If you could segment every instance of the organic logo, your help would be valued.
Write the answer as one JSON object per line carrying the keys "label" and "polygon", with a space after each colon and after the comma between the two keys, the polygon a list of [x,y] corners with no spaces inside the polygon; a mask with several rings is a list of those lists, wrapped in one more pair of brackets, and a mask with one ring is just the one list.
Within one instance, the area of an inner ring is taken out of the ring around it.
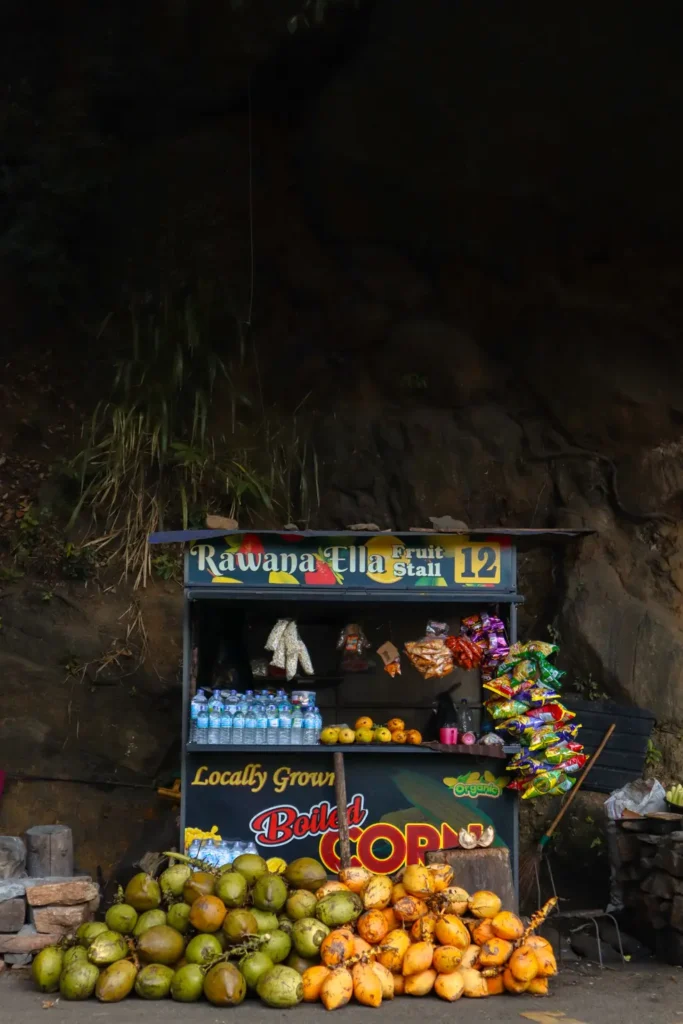
{"label": "organic logo", "polygon": [[489,770],[483,773],[475,772],[466,773],[458,777],[447,777],[441,781],[452,790],[454,797],[475,799],[479,797],[498,798],[509,781],[505,776],[497,778]]}

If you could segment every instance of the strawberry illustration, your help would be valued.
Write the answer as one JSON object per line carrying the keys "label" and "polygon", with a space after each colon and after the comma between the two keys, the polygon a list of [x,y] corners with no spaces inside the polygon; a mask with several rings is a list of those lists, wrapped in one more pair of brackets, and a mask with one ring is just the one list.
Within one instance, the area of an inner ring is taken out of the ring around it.
{"label": "strawberry illustration", "polygon": [[315,571],[305,573],[304,577],[306,585],[335,585],[343,582],[343,578],[342,574],[335,572],[320,548],[315,557],[316,567]]}
{"label": "strawberry illustration", "polygon": [[258,536],[254,534],[245,534],[242,539],[242,543],[239,549],[238,553],[245,554],[259,554],[263,555],[265,552],[264,546]]}

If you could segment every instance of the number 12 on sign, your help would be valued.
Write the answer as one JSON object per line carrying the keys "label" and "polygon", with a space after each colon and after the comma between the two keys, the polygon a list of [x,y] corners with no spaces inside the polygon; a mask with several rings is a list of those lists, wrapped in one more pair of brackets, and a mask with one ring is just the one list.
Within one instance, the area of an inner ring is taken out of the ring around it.
{"label": "number 12 on sign", "polygon": [[454,559],[454,578],[456,583],[465,584],[493,585],[501,583],[501,548],[499,543],[491,542],[482,544],[472,543],[456,547]]}

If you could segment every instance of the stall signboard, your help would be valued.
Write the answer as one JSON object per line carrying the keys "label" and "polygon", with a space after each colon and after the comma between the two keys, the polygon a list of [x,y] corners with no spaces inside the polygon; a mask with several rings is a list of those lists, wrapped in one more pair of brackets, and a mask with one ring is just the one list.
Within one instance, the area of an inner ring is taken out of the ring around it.
{"label": "stall signboard", "polygon": [[[346,759],[347,811],[353,863],[376,873],[393,873],[406,863],[422,862],[427,850],[458,847],[463,828],[478,838],[489,825],[495,830],[494,845],[507,846],[514,858],[515,803],[499,760],[473,757],[445,758],[437,755],[393,756],[358,753]],[[302,753],[188,753],[185,784],[185,845],[198,836],[253,841],[264,858],[277,856],[289,861],[304,855],[319,859],[331,873],[339,870],[338,827],[332,756]]]}
{"label": "stall signboard", "polygon": [[281,535],[246,533],[193,544],[188,553],[186,580],[187,586],[278,588],[296,586],[303,588],[342,587],[347,589],[410,590],[439,587],[455,592],[485,591],[492,598],[495,593],[511,593],[515,591],[514,548],[507,538],[499,536],[472,539],[464,535],[414,535],[399,537],[386,534],[369,536],[367,540],[357,536],[308,537],[291,533]]}

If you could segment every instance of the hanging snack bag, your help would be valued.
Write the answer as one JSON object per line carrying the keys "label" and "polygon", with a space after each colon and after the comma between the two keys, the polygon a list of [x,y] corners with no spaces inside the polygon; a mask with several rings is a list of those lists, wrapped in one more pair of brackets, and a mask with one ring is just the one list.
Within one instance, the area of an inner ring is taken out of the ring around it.
{"label": "hanging snack bag", "polygon": [[470,670],[480,667],[484,654],[483,646],[461,635],[462,636],[448,636],[445,642],[452,654],[454,663],[456,666],[465,670]]}
{"label": "hanging snack bag", "polygon": [[343,651],[341,666],[342,671],[349,673],[366,672],[370,666],[369,662],[364,653],[371,646],[361,626],[356,623],[350,623],[341,630],[337,643],[337,649]]}
{"label": "hanging snack bag", "polygon": [[426,634],[423,640],[405,643],[405,649],[410,661],[425,679],[434,678],[441,678],[451,673],[454,667],[452,655],[446,643],[445,637],[449,634],[447,624],[430,621],[427,625]]}
{"label": "hanging snack bag", "polygon": [[384,670],[392,677],[401,674],[400,653],[396,647],[391,641],[387,641],[382,646],[377,649],[377,654],[382,658]]}

